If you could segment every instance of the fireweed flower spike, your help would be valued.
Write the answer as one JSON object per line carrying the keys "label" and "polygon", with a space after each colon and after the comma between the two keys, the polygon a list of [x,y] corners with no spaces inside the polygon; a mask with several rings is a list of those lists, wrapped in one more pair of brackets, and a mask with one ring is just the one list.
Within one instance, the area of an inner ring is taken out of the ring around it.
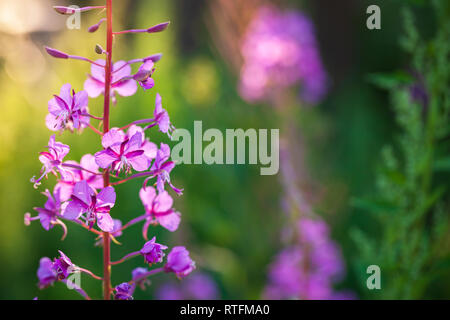
{"label": "fireweed flower spike", "polygon": [[312,103],[320,101],[326,93],[328,88],[326,73],[320,57],[313,24],[309,18],[300,12],[294,11],[282,11],[273,6],[263,6],[257,13],[247,29],[241,49],[243,60],[240,79],[239,92],[244,99],[250,102],[262,101],[276,96],[277,91],[297,85],[301,85],[300,95],[305,102]]}
{"label": "fireweed flower spike", "polygon": [[[39,159],[43,165],[40,178],[31,180],[36,186],[51,172],[58,178],[52,194],[46,190],[47,200],[43,207],[34,208],[39,214],[33,218],[29,213],[25,214],[24,221],[27,225],[38,219],[46,231],[56,224],[64,226],[62,219],[74,221],[74,226],[80,226],[96,236],[94,244],[101,244],[103,253],[103,277],[98,277],[88,270],[75,266],[62,251],[57,259],[42,258],[37,272],[39,288],[43,289],[58,281],[69,284],[69,274],[83,272],[98,280],[102,280],[104,299],[130,300],[137,285],[143,288],[150,283],[148,277],[164,272],[173,272],[179,277],[187,276],[196,266],[183,246],[173,248],[164,267],[152,269],[138,268],[133,270],[131,281],[112,286],[111,281],[111,267],[134,257],[143,256],[146,264],[162,263],[167,246],[157,243],[155,236],[139,250],[128,254],[119,261],[111,262],[111,241],[120,245],[115,238],[121,236],[126,228],[140,221],[145,221],[145,239],[149,224],[158,223],[171,231],[175,231],[180,221],[180,214],[174,211],[172,197],[163,189],[166,182],[178,193],[182,192],[171,184],[169,174],[175,165],[170,159],[170,147],[162,143],[160,149],[145,136],[146,130],[158,125],[160,131],[170,134],[174,127],[170,122],[168,112],[162,108],[160,95],[156,95],[156,107],[152,118],[137,120],[120,128],[110,128],[110,104],[116,102],[116,94],[124,97],[136,94],[139,82],[144,91],[153,87],[154,64],[161,59],[161,53],[126,61],[112,62],[114,35],[133,32],[156,33],[166,29],[168,22],[161,23],[147,29],[113,32],[112,0],[105,0],[105,6],[94,6],[77,9],[61,6],[53,7],[57,12],[65,15],[97,9],[105,9],[106,17],[88,29],[89,33],[97,31],[102,23],[106,21],[106,44],[97,44],[95,53],[104,55],[105,59],[94,61],[88,58],[69,54],[49,47],[44,48],[51,57],[63,60],[80,60],[91,64],[91,72],[84,84],[84,91],[75,92],[70,84],[63,85],[60,94],[51,99],[48,106],[49,112],[46,121],[48,128],[53,131],[80,129],[88,127],[101,136],[102,149],[94,155],[85,154],[79,162],[64,159],[70,150],[69,146],[55,141],[55,136],[51,135],[46,151],[40,153]],[[116,204],[116,194],[112,185],[121,185],[129,180],[144,177],[144,184],[155,177],[158,194],[152,186],[140,193],[146,209],[146,213],[133,219],[123,227],[119,219],[110,215],[111,208]],[[97,117],[88,113],[88,97],[95,98],[103,94],[103,115]],[[111,183],[109,178],[117,178],[120,172],[130,173],[133,169],[139,172]],[[81,287],[75,285],[74,289],[86,299],[91,299]],[[133,74],[132,64],[139,64],[138,70]],[[102,122],[97,126],[91,125],[93,119]],[[139,124],[147,125],[143,129]],[[100,230],[94,228],[95,223]]]}
{"label": "fireweed flower spike", "polygon": [[61,131],[67,128],[71,131],[74,129],[81,129],[88,126],[90,118],[85,114],[88,114],[88,97],[86,91],[81,91],[77,93],[72,89],[70,84],[66,84],[61,87],[60,95],[55,95],[48,103],[48,107],[49,113],[46,118],[46,124],[49,130],[56,131]]}
{"label": "fireweed flower spike", "polygon": [[86,214],[84,218],[90,229],[96,221],[98,226],[103,232],[112,232],[114,229],[114,222],[109,213],[110,209],[115,205],[116,195],[113,187],[105,187],[96,195],[94,191],[85,180],[84,180],[77,183],[74,188],[72,196],[72,200],[67,206],[63,214],[66,219],[73,220],[79,219],[84,214]]}
{"label": "fireweed flower spike", "polygon": [[67,170],[62,167],[62,161],[71,148],[67,145],[55,141],[55,135],[51,135],[47,148],[49,150],[40,153],[39,159],[43,166],[41,170],[41,176],[37,180],[32,176],[31,181],[34,185],[35,189],[39,184],[40,186],[40,181],[50,173],[57,175],[57,171],[62,175],[67,174]]}

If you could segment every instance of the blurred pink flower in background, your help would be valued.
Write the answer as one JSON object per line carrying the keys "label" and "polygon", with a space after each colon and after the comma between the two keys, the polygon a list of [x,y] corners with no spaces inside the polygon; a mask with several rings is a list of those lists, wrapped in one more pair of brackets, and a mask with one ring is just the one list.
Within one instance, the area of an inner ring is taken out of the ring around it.
{"label": "blurred pink flower in background", "polygon": [[244,62],[241,68],[239,90],[241,96],[249,102],[256,102],[267,99],[276,94],[279,89],[285,89],[297,85],[301,85],[300,95],[305,102],[316,103],[324,96],[327,90],[327,77],[318,51],[313,24],[308,17],[298,11],[283,11],[271,6],[265,6],[260,9],[250,23],[244,36],[241,51]]}

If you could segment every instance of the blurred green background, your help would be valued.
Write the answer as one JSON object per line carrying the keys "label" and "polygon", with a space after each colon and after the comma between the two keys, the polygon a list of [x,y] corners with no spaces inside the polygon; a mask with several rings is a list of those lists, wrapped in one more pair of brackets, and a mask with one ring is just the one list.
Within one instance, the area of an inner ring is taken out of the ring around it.
{"label": "blurred green background", "polygon": [[[66,17],[58,15],[51,9],[51,5],[74,4],[81,5],[81,1],[0,1],[0,173],[0,299],[79,299],[61,283],[41,292],[37,287],[36,272],[40,257],[54,257],[59,248],[77,264],[101,275],[101,248],[93,246],[93,235],[70,224],[67,239],[60,242],[61,230],[57,227],[46,233],[38,222],[24,227],[23,214],[44,203],[45,199],[39,192],[53,187],[55,180],[52,176],[36,191],[28,180],[40,170],[38,154],[47,143],[50,133],[44,123],[48,100],[68,81],[77,91],[81,90],[89,68],[88,63],[53,59],[43,53],[44,44],[72,54],[96,58],[94,47],[97,43],[104,45],[104,25],[98,33],[88,34],[85,29],[99,20],[95,13],[82,15],[80,31],[65,28]],[[402,1],[315,1],[276,1],[281,5],[306,11],[315,22],[323,59],[332,81],[331,91],[323,103],[298,115],[306,141],[306,156],[311,174],[325,188],[325,200],[317,209],[332,228],[333,237],[341,247],[347,266],[347,279],[339,286],[353,291],[362,299],[368,294],[361,283],[365,270],[353,268],[357,253],[349,236],[349,229],[361,227],[371,229],[367,215],[351,206],[350,199],[372,193],[374,185],[373,181],[381,147],[391,141],[396,130],[387,94],[366,81],[366,74],[408,67],[408,59],[397,44],[400,30],[399,11]],[[152,116],[155,94],[159,92],[175,126],[192,130],[194,120],[203,120],[203,128],[278,128],[272,107],[247,105],[239,96],[236,89],[238,77],[217,49],[211,24],[213,7],[206,1],[115,0],[114,16],[115,29],[150,26],[170,19],[171,24],[167,31],[153,35],[124,35],[116,38],[113,60],[130,59],[161,52],[163,56],[154,75],[156,87],[128,98],[119,97],[117,105],[112,108],[111,126],[120,126],[137,119]],[[181,165],[171,174],[175,185],[184,187],[184,196],[175,198],[175,207],[183,214],[179,231],[171,233],[158,227],[150,229],[163,244],[187,246],[200,269],[209,273],[219,286],[221,298],[258,299],[266,283],[267,266],[281,245],[279,238],[283,215],[280,205],[281,189],[278,176],[259,176],[259,166],[241,165]],[[118,201],[111,214],[125,222],[144,211],[138,196],[141,180],[116,187]],[[68,159],[79,160],[83,154],[99,151],[100,139],[88,129],[82,135],[65,132],[58,139],[72,147]],[[139,249],[143,243],[140,225],[131,228],[119,239],[124,245],[112,245],[112,259],[117,260],[130,251]],[[377,3],[382,7],[382,30],[371,32],[365,26],[367,5]],[[131,267],[143,266],[139,258],[113,268],[113,284],[129,280]],[[425,36],[432,33],[434,17],[427,5],[421,7],[420,29]],[[97,281],[83,276],[81,285],[92,296],[101,296],[101,287]],[[148,292],[137,291],[135,299],[153,298],[155,289],[170,276],[156,277]],[[448,282],[424,298],[450,297]],[[97,116],[101,113],[101,98],[90,100],[90,111]],[[168,141],[156,130],[149,135],[153,142]],[[99,5],[102,1],[84,1],[82,3]]]}

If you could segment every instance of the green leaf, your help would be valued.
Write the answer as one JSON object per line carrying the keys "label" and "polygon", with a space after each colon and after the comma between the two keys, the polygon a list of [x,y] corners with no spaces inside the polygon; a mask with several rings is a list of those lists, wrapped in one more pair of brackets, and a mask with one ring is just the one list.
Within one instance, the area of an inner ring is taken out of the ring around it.
{"label": "green leaf", "polygon": [[400,86],[409,84],[414,81],[413,77],[407,73],[402,71],[398,71],[393,73],[378,73],[368,74],[366,77],[367,81],[381,88],[386,89],[392,89]]}

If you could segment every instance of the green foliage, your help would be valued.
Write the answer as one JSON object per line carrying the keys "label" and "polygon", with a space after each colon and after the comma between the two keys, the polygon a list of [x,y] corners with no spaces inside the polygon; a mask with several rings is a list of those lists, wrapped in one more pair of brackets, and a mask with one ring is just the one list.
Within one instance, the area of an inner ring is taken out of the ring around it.
{"label": "green foliage", "polygon": [[[439,267],[440,263],[449,257],[449,250],[445,246],[444,237],[449,229],[448,216],[449,204],[448,172],[450,168],[449,131],[449,68],[448,61],[450,52],[449,42],[450,34],[448,9],[443,1],[433,1],[438,21],[438,27],[432,40],[428,41],[422,40],[419,31],[415,26],[415,15],[406,7],[403,12],[404,36],[400,42],[403,49],[412,55],[411,67],[418,76],[412,76],[403,72],[369,75],[368,81],[390,92],[391,102],[399,131],[393,146],[386,146],[382,151],[380,166],[375,182],[377,191],[372,198],[354,200],[352,205],[366,212],[370,212],[373,224],[377,226],[373,234],[353,229],[352,236],[359,250],[359,258],[355,265],[364,279],[367,266],[374,264],[381,267],[382,289],[370,291],[365,288],[366,281],[361,281],[363,292],[385,299],[406,299],[423,297],[430,285],[440,273],[430,272]],[[411,90],[418,78],[422,79],[423,85],[429,99],[426,103],[414,101]]]}

